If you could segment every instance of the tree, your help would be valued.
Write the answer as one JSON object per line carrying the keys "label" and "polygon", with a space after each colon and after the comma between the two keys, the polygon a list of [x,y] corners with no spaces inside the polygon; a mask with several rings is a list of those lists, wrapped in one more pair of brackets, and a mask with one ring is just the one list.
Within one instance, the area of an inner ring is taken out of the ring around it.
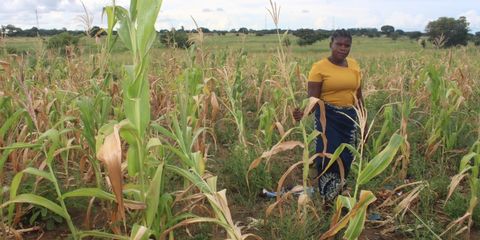
{"label": "tree", "polygon": [[453,18],[444,17],[440,17],[440,18],[434,21],[428,23],[426,27],[426,33],[429,37],[429,40],[432,41],[435,39],[439,39],[442,35],[446,39],[443,47],[449,47],[459,45],[467,45],[468,35],[468,31],[469,31],[468,27],[469,23],[467,22],[465,17],[460,17],[456,20]]}
{"label": "tree", "polygon": [[66,46],[75,46],[77,45],[79,41],[79,37],[73,35],[67,32],[63,32],[48,39],[47,46],[48,49],[60,49],[64,50]]}
{"label": "tree", "polygon": [[310,45],[316,42],[329,37],[329,34],[325,32],[320,31],[316,31],[312,29],[299,29],[295,31],[293,31],[293,35],[299,38],[296,42],[301,46]]}
{"label": "tree", "polygon": [[19,35],[22,31],[22,29],[20,28],[15,27],[14,25],[8,24],[5,28],[5,32],[7,36],[15,36]]}
{"label": "tree", "polygon": [[389,25],[385,25],[381,27],[381,32],[387,35],[387,36],[391,36],[389,35],[392,34],[395,30],[395,28],[393,26]]}
{"label": "tree", "polygon": [[200,27],[201,31],[204,33],[211,33],[210,29],[209,29],[205,27]]}
{"label": "tree", "polygon": [[410,32],[407,32],[405,33],[410,39],[417,40],[422,36],[422,33],[419,31],[414,31]]}
{"label": "tree", "polygon": [[159,36],[160,37],[160,41],[163,45],[167,47],[171,47],[188,48],[191,44],[191,43],[188,39],[188,34],[183,30],[182,29],[178,30],[172,29],[171,31],[161,32]]}
{"label": "tree", "polygon": [[243,27],[239,29],[238,32],[239,33],[248,34],[249,32],[249,30],[247,28]]}

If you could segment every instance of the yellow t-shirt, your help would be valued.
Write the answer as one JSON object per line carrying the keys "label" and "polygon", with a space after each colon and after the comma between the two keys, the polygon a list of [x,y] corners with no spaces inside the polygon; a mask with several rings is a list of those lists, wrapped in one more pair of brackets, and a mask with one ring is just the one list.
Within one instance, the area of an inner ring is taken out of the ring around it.
{"label": "yellow t-shirt", "polygon": [[326,58],[325,58],[313,64],[309,74],[308,81],[315,82],[322,82],[322,90],[320,98],[328,103],[339,106],[350,106],[354,105],[356,92],[360,85],[361,77],[359,64],[352,58],[347,58],[348,67],[343,67],[333,64]]}

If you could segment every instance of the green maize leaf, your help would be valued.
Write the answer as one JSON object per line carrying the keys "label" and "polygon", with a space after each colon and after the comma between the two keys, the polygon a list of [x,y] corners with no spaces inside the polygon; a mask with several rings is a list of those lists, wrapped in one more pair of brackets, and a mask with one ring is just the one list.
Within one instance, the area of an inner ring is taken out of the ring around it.
{"label": "green maize leaf", "polygon": [[96,239],[107,239],[126,240],[130,240],[130,238],[128,237],[114,234],[97,231],[79,231],[77,232],[80,239],[82,239],[88,237],[93,237]]}
{"label": "green maize leaf", "polygon": [[[104,124],[108,120],[110,113],[112,109],[112,98],[109,96],[104,96],[97,98],[97,102],[100,102],[95,104],[100,106],[100,111],[101,111],[96,120],[96,126],[99,128],[100,124]],[[112,79],[111,75],[110,75],[105,78],[105,83],[103,88],[104,88],[108,85],[108,81],[112,81],[108,79]]]}
{"label": "green maize leaf", "polygon": [[3,168],[6,161],[11,152],[17,149],[31,148],[35,148],[43,146],[40,144],[21,143],[14,143],[10,145],[9,146],[0,148],[0,150],[4,150],[1,155],[0,158],[0,173],[4,172],[3,171]]}
{"label": "green maize leaf", "polygon": [[127,80],[124,81],[124,88],[128,89],[124,93],[124,107],[126,115],[128,119],[132,124],[138,132],[139,136],[144,136],[146,128],[150,121],[150,107],[149,96],[148,81],[145,80],[139,81],[139,85],[135,83],[136,75],[133,71],[133,66],[125,66]]}
{"label": "green maize leaf", "polygon": [[346,231],[345,230],[344,238],[351,240],[358,239],[364,228],[364,225],[366,217],[366,213],[368,205],[364,205],[361,209],[357,210],[359,211],[350,221]]}
{"label": "green maize leaf", "polygon": [[190,149],[192,149],[193,148],[195,143],[197,139],[203,132],[208,130],[210,128],[203,127],[198,128],[196,131],[195,131],[193,136],[190,142]]}
{"label": "green maize leaf", "polygon": [[477,153],[473,152],[472,152],[468,154],[463,157],[462,158],[461,160],[459,172],[461,172],[470,165],[471,159],[472,159],[478,155]]}
{"label": "green maize leaf", "polygon": [[50,181],[50,182],[54,182],[55,180],[48,172],[42,171],[38,169],[30,167],[27,168],[22,171],[22,172],[34,175],[40,177],[41,177]]}
{"label": "green maize leaf", "polygon": [[47,131],[40,135],[38,139],[41,140],[47,139],[51,140],[55,142],[58,142],[59,140],[59,134],[58,130],[52,128],[52,129],[47,130]]}
{"label": "green maize leaf", "polygon": [[95,146],[95,122],[93,118],[93,114],[91,112],[94,107],[91,99],[86,97],[82,97],[84,98],[80,98],[77,102],[77,106],[79,107],[80,115],[80,119],[81,119],[84,126],[83,127],[83,134],[89,145],[93,150]]}
{"label": "green maize leaf", "polygon": [[74,197],[95,197],[101,199],[107,200],[116,201],[115,197],[113,194],[106,192],[101,189],[97,188],[81,188],[62,194],[62,199],[64,199]]}
{"label": "green maize leaf", "polygon": [[54,141],[51,146],[49,146],[46,158],[47,165],[50,167],[54,159],[55,155],[56,152],[59,146],[59,142],[58,141]]}
{"label": "green maize leaf", "polygon": [[137,224],[134,224],[134,225],[131,232],[130,239],[131,240],[149,240],[150,234],[151,236],[152,231],[145,227]]}
{"label": "green maize leaf", "polygon": [[313,131],[308,135],[307,139],[307,143],[310,143],[315,139],[322,133],[317,130],[315,130]]}
{"label": "green maize leaf", "polygon": [[[334,236],[349,223],[354,225],[350,225],[347,230],[350,236],[355,237],[359,230],[360,234],[363,229],[363,221],[356,221],[356,216],[361,215],[362,212],[367,210],[368,206],[377,199],[371,191],[364,191],[362,190],[358,201],[346,215],[332,226],[331,226],[329,230],[322,235],[320,239],[323,240],[328,239]],[[344,203],[340,199],[337,203]],[[352,200],[344,199],[348,202]],[[337,210],[341,211],[341,208],[337,208]],[[351,223],[352,220],[355,223]],[[350,237],[345,239],[351,239]],[[359,219],[362,220],[361,216]]]}
{"label": "green maize leaf", "polygon": [[192,159],[187,155],[176,148],[168,144],[164,145],[163,146],[163,147],[169,150],[179,157],[183,164],[190,167],[194,167],[195,164],[194,163]]}
{"label": "green maize leaf", "polygon": [[1,96],[0,97],[0,109],[2,109],[6,108],[7,104],[9,104],[11,99],[11,97]]}
{"label": "green maize leaf", "polygon": [[[117,201],[114,195],[101,189],[97,188],[81,188],[62,194],[62,199],[70,198],[75,197],[94,197],[105,200],[109,200],[111,201],[118,202]],[[123,199],[126,206],[130,208],[140,209],[144,208],[144,203],[141,202],[128,199]]]}
{"label": "green maize leaf", "polygon": [[320,175],[322,175],[336,162],[340,155],[345,149],[346,148],[351,151],[354,156],[360,157],[360,153],[356,150],[356,148],[349,144],[343,143],[335,150],[335,151],[333,155],[331,156],[329,161],[325,169]]}
{"label": "green maize leaf", "polygon": [[[24,172],[23,171],[16,173],[12,180],[10,187],[10,194],[9,199],[13,199],[17,196],[17,192],[20,184],[23,177]],[[13,218],[13,214],[15,206],[13,204],[9,206],[8,210],[8,214],[7,218],[9,223],[11,223]]]}
{"label": "green maize leaf", "polygon": [[[174,199],[171,194],[167,193],[163,193],[160,198],[159,201],[159,205],[158,212],[157,216],[167,216],[167,218],[169,222],[167,222],[166,227],[173,226],[169,223],[174,223],[178,221],[174,220],[176,216],[173,216],[172,211],[172,205],[174,201]],[[180,216],[184,214],[179,215]]]}
{"label": "green maize leaf", "polygon": [[158,167],[152,180],[150,183],[149,189],[147,193],[147,197],[146,201],[147,205],[146,213],[147,227],[151,227],[153,223],[153,221],[157,213],[159,203],[160,195],[161,195],[160,191],[160,187],[162,183],[163,177],[163,173],[164,165],[162,162]]}
{"label": "green maize leaf", "polygon": [[166,136],[173,140],[176,140],[176,136],[171,132],[162,126],[161,126],[157,124],[151,124],[152,128],[156,130],[161,133],[161,134]]}
{"label": "green maize leaf", "polygon": [[389,105],[384,108],[384,119],[382,127],[379,135],[375,138],[373,146],[373,152],[376,153],[384,142],[385,135],[392,129],[393,121],[393,109],[392,105]]}
{"label": "green maize leaf", "polygon": [[128,172],[129,176],[133,177],[138,173],[140,166],[139,167],[140,162],[140,159],[138,159],[139,153],[140,150],[138,148],[136,143],[134,144],[129,146],[127,153],[127,164]]}
{"label": "green maize leaf", "polygon": [[130,3],[130,18],[132,22],[136,20],[138,9],[137,11],[138,7],[138,3],[137,0],[131,0]]}
{"label": "green maize leaf", "polygon": [[128,11],[124,8],[119,6],[115,6],[115,14],[117,19],[118,19],[120,26],[117,31],[117,33],[122,42],[124,43],[125,47],[132,51],[134,50],[132,43],[131,34],[132,23],[131,22],[128,15]]}
{"label": "green maize leaf", "polygon": [[40,147],[43,145],[39,144],[23,143],[14,143],[6,147],[1,147],[0,150],[11,150],[27,148],[33,148]]}
{"label": "green maize leaf", "polygon": [[[64,117],[57,122],[51,127],[54,129],[59,128],[59,126],[60,126],[66,122],[69,122],[77,120],[77,118],[72,116],[66,116]],[[73,129],[70,129],[70,131],[73,131]]]}
{"label": "green maize leaf", "polygon": [[162,2],[162,0],[142,0],[141,4],[137,4],[138,15],[137,20],[137,32],[138,49],[140,54],[142,58],[147,55],[148,52],[156,38],[156,32],[154,26],[160,10]]}
{"label": "green maize leaf", "polygon": [[14,124],[18,121],[19,118],[27,112],[25,109],[22,109],[18,110],[14,113],[7,119],[5,121],[0,129],[0,139],[4,139],[4,137],[7,132],[12,126]]}
{"label": "green maize leaf", "polygon": [[10,204],[17,203],[25,203],[37,205],[44,207],[61,216],[64,218],[68,218],[68,216],[66,212],[58,205],[51,201],[43,197],[33,194],[21,194],[10,200],[0,205],[0,209],[5,207]]}
{"label": "green maize leaf", "polygon": [[340,195],[341,196],[338,196],[337,204],[341,204],[342,207],[346,207],[350,210],[352,209],[356,202],[356,200],[352,197],[348,197]]}
{"label": "green maize leaf", "polygon": [[357,181],[359,185],[365,184],[373,178],[383,172],[391,162],[396,154],[399,148],[403,143],[404,140],[403,137],[395,133],[391,138],[387,146],[368,163],[364,170],[360,170],[360,175]]}
{"label": "green maize leaf", "polygon": [[104,14],[108,15],[107,16],[107,33],[109,36],[113,32],[113,28],[115,27],[117,20],[115,17],[115,10],[116,6],[107,6],[103,8],[102,13],[102,19]]}
{"label": "green maize leaf", "polygon": [[193,184],[199,188],[203,193],[212,193],[212,192],[208,184],[203,180],[201,176],[197,173],[191,170],[186,170],[173,165],[166,165],[165,167],[166,169],[175,173],[187,179]]}
{"label": "green maize leaf", "polygon": [[116,6],[107,6],[106,8],[105,6],[102,12],[102,20],[103,18],[103,14],[107,13],[107,27],[108,25],[107,33],[108,39],[107,37],[108,47],[108,51],[111,52],[115,43],[118,38],[118,35],[115,35],[115,39],[114,37],[112,41],[113,31],[113,30],[117,22],[116,13]]}
{"label": "green maize leaf", "polygon": [[150,138],[147,144],[147,150],[151,150],[150,149],[155,147],[162,146],[162,144],[160,140],[161,139],[155,138]]}

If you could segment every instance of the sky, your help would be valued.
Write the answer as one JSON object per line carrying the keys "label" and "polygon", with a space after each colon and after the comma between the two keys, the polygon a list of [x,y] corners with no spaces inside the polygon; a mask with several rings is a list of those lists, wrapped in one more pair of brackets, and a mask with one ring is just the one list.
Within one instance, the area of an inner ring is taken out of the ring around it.
{"label": "sky", "polygon": [[[365,0],[278,0],[274,1],[280,6],[280,18],[279,27],[283,29],[296,29],[300,28],[329,29],[367,27],[380,28],[384,25],[391,25],[398,29],[406,31],[423,31],[428,23],[441,17],[452,17],[456,19],[461,16],[465,16],[470,24],[469,27],[472,33],[480,31],[480,0]],[[199,26],[211,29],[224,30],[237,29],[241,27],[246,27],[250,29],[273,29],[274,25],[267,10],[271,6],[268,0],[164,0],[156,25],[157,30],[183,26],[187,29],[191,29],[195,27],[192,17],[196,20]],[[38,13],[38,24],[40,28],[49,29],[65,27],[70,30],[81,30],[85,28],[79,17],[85,14],[80,0],[0,0],[0,25],[12,24],[23,29],[37,26],[36,13]],[[93,25],[106,27],[106,19],[102,19],[102,7],[111,4],[112,0],[83,0],[89,13],[93,19]],[[116,0],[117,5],[128,7],[129,0]]]}

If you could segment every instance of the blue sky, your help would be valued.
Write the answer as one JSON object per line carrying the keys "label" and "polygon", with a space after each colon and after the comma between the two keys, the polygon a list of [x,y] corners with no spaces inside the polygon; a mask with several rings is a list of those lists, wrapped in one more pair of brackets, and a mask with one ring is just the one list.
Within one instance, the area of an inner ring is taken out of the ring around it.
{"label": "blue sky", "polygon": [[[418,30],[423,31],[428,22],[443,16],[457,18],[461,16],[466,16],[472,32],[480,31],[480,0],[459,0],[455,1],[439,0],[371,0],[364,1],[354,0],[277,0],[276,3],[281,7],[280,18],[280,27],[289,29],[308,28],[315,28],[330,29],[337,28],[370,27],[378,28],[387,24],[406,31]],[[161,12],[156,25],[157,29],[184,26],[188,29],[192,29],[194,25],[191,17],[195,18],[199,25],[212,29],[229,30],[233,28],[245,27],[255,29],[273,28],[273,23],[266,10],[270,4],[268,0],[182,0],[164,0]],[[24,28],[29,28],[37,25],[35,11],[38,12],[40,28],[53,28],[84,29],[78,16],[83,15],[83,9],[79,0],[1,0],[0,5],[0,25],[12,24]],[[105,19],[102,24],[101,13],[102,7],[111,3],[111,0],[83,0],[89,12],[93,17],[93,25],[105,26]],[[127,6],[130,0],[117,0],[118,5]]]}

